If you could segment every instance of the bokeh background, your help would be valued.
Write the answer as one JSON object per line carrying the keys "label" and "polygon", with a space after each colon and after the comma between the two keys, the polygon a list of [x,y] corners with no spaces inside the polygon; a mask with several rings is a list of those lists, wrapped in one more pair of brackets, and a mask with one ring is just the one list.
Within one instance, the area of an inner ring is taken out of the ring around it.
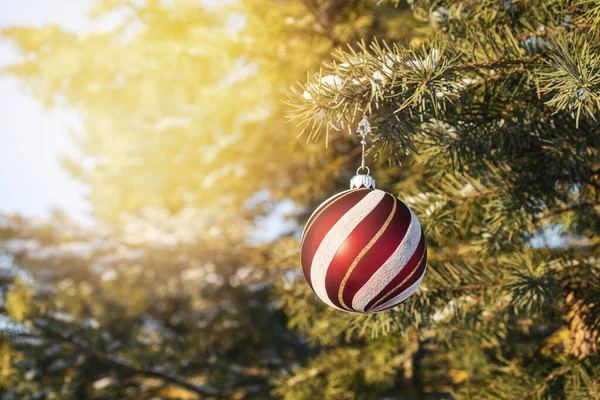
{"label": "bokeh background", "polygon": [[[3,194],[2,212],[17,212],[30,217],[48,216],[49,211],[54,208],[60,208],[79,221],[89,223],[89,205],[85,200],[85,188],[70,177],[66,171],[60,167],[59,159],[63,154],[75,156],[77,151],[69,136],[70,129],[81,129],[80,117],[70,109],[46,109],[30,95],[16,77],[3,75],[0,79],[0,112],[3,116],[4,126],[2,130],[2,139],[5,144],[1,149],[0,164],[1,190]],[[86,12],[92,6],[90,2],[81,1],[64,8],[58,8],[50,2],[38,1],[4,2],[0,16],[1,29],[19,25],[40,27],[51,24],[57,24],[71,30],[81,31],[100,27],[86,17]],[[0,46],[0,66],[5,67],[18,61],[21,55],[17,47],[8,41],[1,41]]]}
{"label": "bokeh background", "polygon": [[[0,17],[0,399],[420,399],[600,399],[599,328],[600,131],[597,114],[600,103],[600,3],[592,0],[439,1],[329,0],[1,0]],[[420,290],[410,300],[386,313],[361,315],[337,312],[321,304],[306,284],[299,263],[299,239],[306,219],[323,200],[344,189],[360,163],[360,142],[354,129],[362,113],[368,113],[374,128],[367,159],[380,188],[401,197],[418,214],[428,241],[428,270]]]}
{"label": "bokeh background", "polygon": [[303,287],[296,261],[301,224],[322,199],[345,187],[360,157],[354,137],[342,132],[324,142],[306,142],[296,125],[288,122],[290,87],[318,69],[336,46],[380,34],[407,44],[419,25],[405,7],[364,2],[174,1],[94,0],[63,3],[32,1],[4,1],[0,6],[0,111],[3,121],[0,169],[2,252],[2,360],[0,384],[4,398],[126,398],[269,397],[278,377],[317,353],[307,338],[295,331],[284,312],[275,284]]}

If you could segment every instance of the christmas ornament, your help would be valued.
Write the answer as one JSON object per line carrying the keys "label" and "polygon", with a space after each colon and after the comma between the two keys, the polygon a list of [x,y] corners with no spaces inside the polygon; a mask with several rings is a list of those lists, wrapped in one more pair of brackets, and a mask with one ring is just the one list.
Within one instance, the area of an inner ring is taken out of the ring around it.
{"label": "christmas ornament", "polygon": [[[329,306],[344,311],[362,313],[374,313],[384,311],[403,302],[416,291],[425,274],[427,259],[426,245],[421,226],[416,216],[408,206],[394,196],[375,188],[375,182],[365,164],[366,135],[371,132],[369,122],[363,117],[358,130],[362,137],[362,163],[351,181],[350,189],[335,195],[320,205],[309,218],[302,235],[301,260],[303,271],[308,283],[317,296]],[[366,174],[358,173],[365,170]]]}

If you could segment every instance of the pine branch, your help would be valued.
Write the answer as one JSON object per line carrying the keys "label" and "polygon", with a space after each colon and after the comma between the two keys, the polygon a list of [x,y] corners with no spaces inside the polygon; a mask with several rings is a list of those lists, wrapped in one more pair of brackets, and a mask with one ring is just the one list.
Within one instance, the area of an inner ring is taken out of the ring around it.
{"label": "pine branch", "polygon": [[546,218],[551,215],[561,215],[561,214],[569,212],[578,210],[584,208],[588,208],[593,207],[600,206],[600,203],[592,202],[585,202],[587,203],[582,203],[573,205],[571,206],[556,210],[551,212],[547,216],[543,217]]}
{"label": "pine branch", "polygon": [[482,87],[489,83],[502,79],[506,79],[514,74],[521,73],[526,71],[525,65],[519,65],[521,66],[508,70],[502,70],[498,73],[479,80],[475,83],[473,85],[467,86],[467,90],[471,90],[473,89]]}
{"label": "pine branch", "polygon": [[452,204],[461,202],[468,199],[472,199],[487,196],[485,195],[493,194],[495,190],[485,190],[483,191],[477,192],[462,196],[448,199],[447,202]]}
{"label": "pine branch", "polygon": [[506,311],[512,306],[512,302],[506,302],[506,303],[502,305],[495,310],[486,317],[485,317],[483,321],[484,323],[488,323],[495,319],[496,317],[500,315]]}
{"label": "pine branch", "polygon": [[342,44],[335,36],[332,31],[330,24],[329,19],[323,9],[316,4],[311,0],[301,0],[301,2],[305,7],[312,15],[314,19],[317,24],[322,30],[325,35],[332,41],[333,47],[336,47]]}
{"label": "pine branch", "polygon": [[525,34],[520,38],[524,41],[529,38],[545,36],[557,33],[564,30],[571,30],[588,29],[592,27],[592,25],[587,23],[579,23],[581,24],[576,24],[559,26],[554,28],[546,28],[545,30],[537,32],[530,32]]}
{"label": "pine branch", "polygon": [[83,339],[69,332],[64,332],[51,328],[47,320],[41,319],[37,319],[33,324],[50,338],[67,343],[75,347],[88,356],[95,359],[100,362],[128,372],[133,375],[140,375],[157,378],[203,396],[222,398],[226,397],[214,389],[203,385],[197,385],[174,373],[162,371],[156,368],[138,368],[132,365],[124,359],[115,355],[95,349]]}
{"label": "pine branch", "polygon": [[506,67],[517,65],[540,65],[538,66],[546,65],[546,63],[540,59],[536,57],[525,57],[521,58],[516,58],[500,59],[483,62],[472,62],[461,64],[459,64],[449,67],[449,71],[465,71],[483,69],[493,68]]}
{"label": "pine branch", "polygon": [[546,385],[551,381],[557,377],[565,373],[569,368],[565,366],[554,370],[545,378],[536,385],[528,392],[523,396],[521,400],[525,400],[533,397]]}
{"label": "pine branch", "polygon": [[571,211],[577,210],[583,208],[595,207],[600,205],[600,203],[582,203],[580,204],[574,205],[554,212],[554,214],[560,214]]}
{"label": "pine branch", "polygon": [[500,286],[506,283],[506,280],[493,280],[495,281],[477,283],[459,286],[453,287],[445,287],[435,288],[429,289],[432,291],[447,292],[451,292],[468,291],[491,287]]}

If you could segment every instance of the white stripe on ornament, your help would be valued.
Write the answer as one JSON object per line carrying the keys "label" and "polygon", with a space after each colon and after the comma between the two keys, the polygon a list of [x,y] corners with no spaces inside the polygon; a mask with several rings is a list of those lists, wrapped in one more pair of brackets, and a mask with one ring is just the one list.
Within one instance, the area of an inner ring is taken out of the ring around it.
{"label": "white stripe on ornament", "polygon": [[[353,189],[349,189],[344,191],[343,191],[336,194],[324,201],[316,208],[310,216],[307,221],[310,221],[311,218],[333,199],[346,193],[351,191]],[[304,228],[302,233],[301,238],[304,238],[305,233],[308,226],[308,222]]]}
{"label": "white stripe on ornament", "polygon": [[328,269],[336,253],[340,247],[356,227],[381,201],[385,197],[385,192],[378,190],[373,190],[362,199],[339,219],[324,237],[315,254],[311,264],[311,281],[315,292],[320,299],[330,306],[340,310],[347,311],[334,305],[328,296],[325,286],[325,280]]}
{"label": "white stripe on ornament", "polygon": [[402,302],[412,295],[418,288],[425,275],[426,269],[425,267],[422,274],[418,280],[412,285],[403,292],[384,303],[373,309],[372,312],[375,313],[383,311],[387,308],[398,304]]}
{"label": "white stripe on ornament", "polygon": [[415,214],[409,209],[411,218],[409,227],[404,237],[394,252],[387,260],[356,293],[352,301],[352,308],[357,311],[364,312],[365,308],[396,276],[406,265],[415,252],[419,244],[421,237],[421,226]]}

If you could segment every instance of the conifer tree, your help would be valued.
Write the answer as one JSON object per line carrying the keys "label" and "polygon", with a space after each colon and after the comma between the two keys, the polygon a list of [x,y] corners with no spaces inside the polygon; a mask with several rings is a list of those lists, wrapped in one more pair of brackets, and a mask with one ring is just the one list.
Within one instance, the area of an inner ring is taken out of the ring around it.
{"label": "conifer tree", "polygon": [[[593,1],[411,1],[415,16],[429,22],[434,29],[427,39],[407,46],[382,40],[362,41],[334,51],[334,59],[294,90],[292,119],[300,122],[309,140],[330,136],[336,131],[351,131],[363,116],[369,116],[373,127],[370,155],[381,163],[376,174],[379,186],[399,195],[413,208],[424,226],[429,248],[428,273],[418,293],[392,311],[375,315],[348,315],[317,305],[305,284],[290,284],[280,288],[292,325],[300,328],[321,351],[318,357],[279,382],[277,393],[288,399],[309,398],[323,392],[330,398],[411,395],[417,398],[527,399],[544,398],[592,399],[600,396],[599,322],[600,270],[598,252],[600,197],[600,40],[600,3]],[[290,254],[288,261],[292,264],[297,254]]]}
{"label": "conifer tree", "polygon": [[[64,161],[71,173],[89,185],[98,227],[90,232],[58,214],[47,224],[11,216],[0,223],[2,308],[0,383],[7,398],[278,398],[288,399],[451,398],[477,399],[600,398],[598,241],[600,201],[600,2],[587,0],[441,1],[243,0],[208,9],[191,2],[99,0],[93,16],[122,12],[126,17],[110,31],[81,35],[55,27],[11,29],[3,32],[25,55],[22,62],[7,69],[48,106],[65,105],[81,113],[85,127],[76,138],[85,159]],[[321,201],[346,187],[360,160],[354,128],[365,114],[373,125],[367,156],[380,188],[395,194],[411,206],[423,224],[429,247],[427,274],[418,292],[397,308],[381,314],[347,314],[327,308],[313,295],[300,272],[298,230]],[[259,243],[257,225],[290,199],[299,211],[288,215],[297,228]]]}

